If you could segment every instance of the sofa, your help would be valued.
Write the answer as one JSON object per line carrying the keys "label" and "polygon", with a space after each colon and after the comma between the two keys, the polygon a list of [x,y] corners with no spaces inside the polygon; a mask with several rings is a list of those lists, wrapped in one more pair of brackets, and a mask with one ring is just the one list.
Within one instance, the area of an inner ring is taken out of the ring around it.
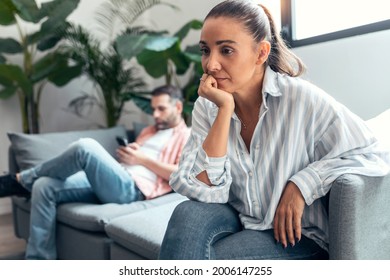
{"label": "sofa", "polygon": [[[110,204],[67,203],[58,206],[56,230],[57,230],[57,251],[58,259],[85,259],[92,260],[99,259],[103,260],[110,259],[156,259],[170,216],[176,205],[187,198],[175,193],[170,193],[155,199],[127,204]],[[114,128],[83,131],[77,131],[28,135],[21,133],[7,133],[11,143],[9,150],[9,171],[15,172],[35,165],[40,162],[59,154],[68,144],[82,137],[90,137],[100,142],[110,154],[114,156],[117,147],[116,136],[126,137],[131,141],[143,126],[139,126],[138,130],[127,131],[122,125]],[[12,207],[15,236],[27,240],[29,235],[30,199],[22,197],[12,196]]]}
{"label": "sofa", "polygon": [[[57,250],[59,259],[110,259],[114,260],[129,259],[157,259],[164,233],[174,208],[187,199],[176,193],[170,193],[159,198],[122,205],[114,204],[67,203],[58,206],[57,221]],[[327,206],[329,217],[329,259],[390,259],[390,174],[384,177],[369,177],[350,174],[345,174],[335,180],[328,195],[322,199]],[[19,133],[10,133],[9,166],[11,171],[18,171],[56,154],[70,142],[81,137],[90,137],[96,139],[113,155],[117,145],[115,136],[127,136],[131,141],[140,129],[129,132],[120,127],[88,131],[80,131],[27,135]],[[29,198],[12,197],[15,236],[27,240],[29,232]],[[381,134],[380,141],[390,150],[390,134],[383,135],[383,128],[390,122],[390,110],[367,123]]]}

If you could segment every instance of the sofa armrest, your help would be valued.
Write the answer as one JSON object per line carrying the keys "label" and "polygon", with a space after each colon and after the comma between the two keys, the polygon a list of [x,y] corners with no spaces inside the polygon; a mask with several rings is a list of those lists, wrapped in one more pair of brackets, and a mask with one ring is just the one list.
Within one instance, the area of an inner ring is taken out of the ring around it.
{"label": "sofa armrest", "polygon": [[384,177],[372,177],[347,174],[341,176],[333,183],[330,194],[329,207],[329,253],[330,259],[390,259],[390,174]]}

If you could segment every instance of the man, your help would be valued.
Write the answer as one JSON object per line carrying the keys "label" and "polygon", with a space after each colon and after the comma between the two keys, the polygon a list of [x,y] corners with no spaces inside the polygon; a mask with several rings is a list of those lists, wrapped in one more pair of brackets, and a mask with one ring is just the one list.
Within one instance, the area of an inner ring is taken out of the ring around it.
{"label": "man", "polygon": [[152,92],[151,106],[156,125],[147,127],[140,133],[135,142],[117,149],[117,160],[112,157],[102,146],[93,139],[85,138],[72,143],[62,154],[35,167],[16,174],[11,174],[0,177],[0,197],[15,195],[31,195],[31,210],[30,235],[26,250],[26,259],[56,259],[55,235],[56,207],[59,203],[74,202],[129,203],[141,200],[154,198],[166,194],[172,190],[168,184],[170,174],[177,169],[178,163],[182,149],[189,136],[189,129],[182,118],[183,105],[181,92],[178,88],[171,86],[162,86]]}

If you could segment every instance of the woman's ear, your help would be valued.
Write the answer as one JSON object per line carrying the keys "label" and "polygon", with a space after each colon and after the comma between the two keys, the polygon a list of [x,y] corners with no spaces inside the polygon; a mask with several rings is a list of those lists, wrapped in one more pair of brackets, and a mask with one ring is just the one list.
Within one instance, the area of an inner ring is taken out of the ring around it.
{"label": "woman's ear", "polygon": [[264,40],[260,42],[258,48],[259,52],[258,53],[258,57],[257,64],[262,64],[266,61],[267,61],[269,55],[271,50],[271,46],[270,42]]}

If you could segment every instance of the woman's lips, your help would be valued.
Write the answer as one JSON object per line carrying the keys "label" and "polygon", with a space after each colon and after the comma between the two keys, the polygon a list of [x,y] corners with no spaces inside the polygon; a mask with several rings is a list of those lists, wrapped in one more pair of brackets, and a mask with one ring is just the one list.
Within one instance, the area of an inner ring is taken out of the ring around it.
{"label": "woman's lips", "polygon": [[222,82],[228,79],[226,78],[216,78],[214,79],[218,82]]}

